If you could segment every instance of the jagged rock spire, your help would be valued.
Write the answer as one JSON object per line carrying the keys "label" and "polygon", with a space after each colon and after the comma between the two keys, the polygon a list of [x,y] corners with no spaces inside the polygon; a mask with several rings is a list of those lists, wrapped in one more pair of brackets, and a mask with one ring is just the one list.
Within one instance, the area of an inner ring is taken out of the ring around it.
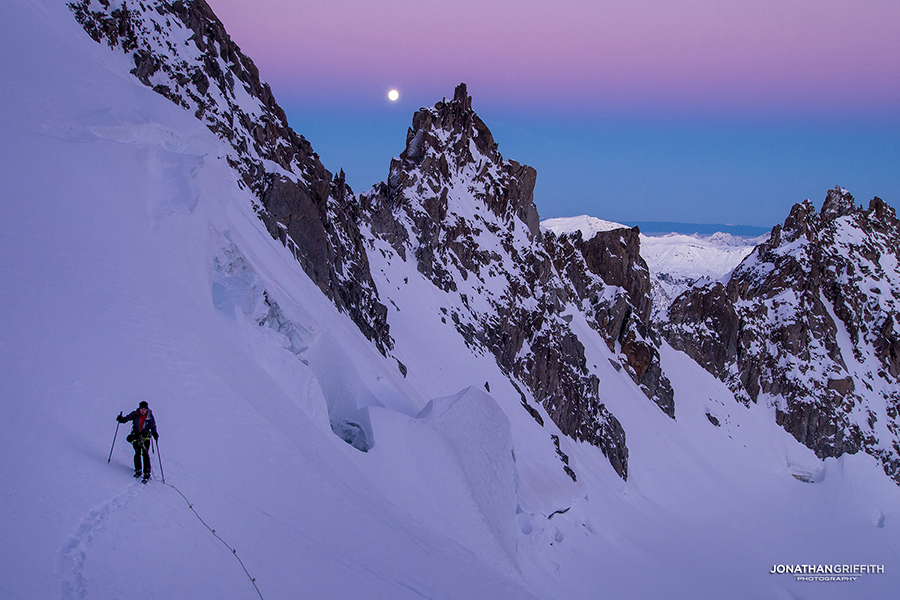
{"label": "jagged rock spire", "polygon": [[537,173],[533,168],[511,160],[504,160],[489,129],[472,108],[472,101],[464,82],[455,88],[453,101],[442,100],[431,107],[417,110],[407,134],[406,147],[397,160],[392,161],[389,176],[384,188],[379,190],[382,197],[393,206],[412,194],[419,194],[426,184],[434,190],[445,188],[454,177],[471,179],[476,185],[475,197],[500,218],[516,218],[525,225],[531,239],[540,239],[539,215],[532,199]]}
{"label": "jagged rock spire", "polygon": [[828,219],[833,219],[848,215],[854,212],[856,208],[853,196],[846,190],[837,185],[835,188],[828,191],[826,197],[822,210],[822,217]]}
{"label": "jagged rock spire", "polygon": [[[488,127],[474,112],[466,84],[457,85],[452,98],[415,112],[404,151],[391,164],[388,180],[359,198],[375,235],[390,243],[401,261],[414,260],[419,273],[455,300],[447,314],[467,343],[480,352],[491,352],[510,379],[523,385],[565,435],[599,446],[619,475],[626,478],[628,451],[623,427],[604,405],[597,378],[586,366],[585,348],[561,310],[567,304],[591,307],[587,318],[615,353],[621,348],[622,365],[649,398],[674,419],[673,392],[659,365],[659,354],[648,336],[650,306],[647,267],[639,257],[638,230],[623,230],[582,242],[542,235],[533,198],[536,170],[502,157]],[[536,414],[523,390],[522,405]]]}

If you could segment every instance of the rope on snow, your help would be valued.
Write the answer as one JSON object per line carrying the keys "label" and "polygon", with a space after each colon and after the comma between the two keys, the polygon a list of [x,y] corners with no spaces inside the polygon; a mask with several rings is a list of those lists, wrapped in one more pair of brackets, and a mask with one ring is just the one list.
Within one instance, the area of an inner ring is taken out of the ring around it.
{"label": "rope on snow", "polygon": [[261,600],[264,600],[263,596],[260,591],[256,583],[256,579],[252,577],[242,560],[237,554],[237,550],[232,547],[211,527],[204,520],[195,509],[192,502],[173,484],[164,482],[164,485],[172,488],[185,500],[188,506],[206,528],[227,548],[232,551],[233,556],[237,559],[255,589]]}

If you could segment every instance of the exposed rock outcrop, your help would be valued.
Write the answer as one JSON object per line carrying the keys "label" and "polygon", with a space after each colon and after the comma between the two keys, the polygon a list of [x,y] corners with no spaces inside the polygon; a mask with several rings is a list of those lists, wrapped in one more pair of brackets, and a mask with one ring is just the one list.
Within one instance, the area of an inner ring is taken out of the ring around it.
{"label": "exposed rock outcrop", "polygon": [[602,334],[610,350],[619,354],[623,365],[629,374],[647,396],[658,404],[668,416],[675,418],[674,393],[660,366],[657,345],[653,339],[650,325],[651,303],[649,270],[640,255],[639,229],[623,228],[595,233],[591,239],[584,241],[580,232],[557,236],[547,234],[544,246],[553,258],[556,267],[571,284],[571,292],[584,309],[585,315],[594,328]]}
{"label": "exposed rock outcrop", "polygon": [[687,292],[673,302],[664,330],[666,339],[725,382],[747,403],[764,396],[776,405],[776,421],[822,458],[864,450],[880,459],[887,474],[900,483],[900,424],[897,419],[900,394],[897,316],[900,300],[900,225],[893,209],[876,197],[866,210],[856,206],[848,191],[837,188],[829,191],[820,214],[809,200],[794,206],[784,224],[774,228],[768,241],[760,245],[733,273],[727,285],[715,284]]}

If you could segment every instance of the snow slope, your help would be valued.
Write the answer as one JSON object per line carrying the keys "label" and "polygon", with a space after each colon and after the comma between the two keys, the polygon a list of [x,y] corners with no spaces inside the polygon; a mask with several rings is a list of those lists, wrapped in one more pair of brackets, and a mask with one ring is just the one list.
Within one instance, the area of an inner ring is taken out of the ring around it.
{"label": "snow slope", "polygon": [[[379,458],[358,453],[330,431],[324,394],[340,395],[316,377],[316,360],[298,361],[273,329],[256,327],[249,319],[259,302],[261,281],[287,314],[310,331],[310,352],[324,361],[325,376],[346,386],[375,387],[370,394],[399,395],[389,383],[396,372],[302,273],[298,265],[262,228],[228,166],[218,158],[219,142],[186,112],[120,74],[122,59],[86,38],[63,5],[16,1],[2,25],[4,40],[29,59],[23,65],[4,52],[3,80],[18,85],[3,97],[2,281],[2,387],[6,408],[2,434],[2,558],[0,596],[12,598],[105,598],[122,597],[249,598],[257,593],[230,551],[207,530],[179,494],[158,479],[144,487],[130,479],[131,452],[120,430],[111,465],[105,464],[118,412],[147,399],[158,418],[164,473],[210,526],[236,550],[266,598],[325,598],[360,594],[375,598],[414,598],[448,593],[458,596],[530,597],[519,582],[482,565],[469,551],[412,522],[407,510],[384,497],[366,472],[377,468]],[[216,258],[223,262],[234,244],[255,273],[248,286],[232,279],[214,293]],[[416,413],[415,399],[401,398]]]}
{"label": "snow slope", "polygon": [[[128,75],[129,59],[89,40],[61,1],[10,0],[0,23],[0,145],[0,387],[4,407],[0,438],[0,598],[349,598],[800,598],[889,597],[898,586],[898,490],[868,455],[820,461],[775,424],[766,406],[739,406],[725,387],[680,353],[663,348],[664,367],[676,390],[676,420],[669,419],[609,362],[610,351],[577,312],[572,321],[586,343],[587,365],[601,378],[601,394],[629,433],[630,479],[622,481],[595,447],[560,439],[579,480],[565,476],[548,435],[555,428],[537,426],[491,358],[475,355],[440,317],[440,291],[410,273],[384,273],[377,283],[407,286],[390,316],[395,356],[382,356],[312,283],[286,249],[268,235],[224,158],[226,149],[199,121]],[[132,453],[113,417],[147,399],[159,423],[160,441],[153,481],[144,487],[130,477]],[[886,572],[844,583],[796,582],[792,576],[768,574],[774,564],[886,564]],[[333,433],[334,415],[354,421],[373,444],[364,454]]]}

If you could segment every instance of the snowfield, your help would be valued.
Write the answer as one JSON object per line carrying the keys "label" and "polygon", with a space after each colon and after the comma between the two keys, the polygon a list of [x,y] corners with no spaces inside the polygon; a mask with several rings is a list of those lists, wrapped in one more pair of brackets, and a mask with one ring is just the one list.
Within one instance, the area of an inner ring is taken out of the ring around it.
{"label": "snowfield", "polygon": [[[0,23],[0,148],[0,398],[0,599],[217,598],[511,599],[686,598],[889,598],[900,585],[900,491],[865,454],[821,461],[774,423],[772,398],[745,409],[725,387],[684,355],[662,346],[663,366],[675,389],[676,421],[669,418],[611,363],[612,352],[576,311],[572,322],[585,345],[588,368],[600,378],[601,396],[628,433],[629,479],[623,482],[597,448],[559,436],[577,482],[566,474],[550,435],[560,433],[543,411],[543,428],[522,408],[519,394],[490,357],[473,354],[455,329],[441,320],[442,292],[413,272],[385,272],[375,281],[403,288],[389,314],[395,349],[385,357],[326,298],[284,247],[269,236],[225,158],[227,149],[199,120],[129,76],[130,59],[90,40],[61,0],[10,0]],[[144,485],[131,478],[132,450],[113,417],[144,400],[155,413],[160,435],[152,481]],[[884,571],[847,582],[809,582],[769,571],[776,565],[884,565]],[[344,424],[357,439],[356,448],[335,434],[334,423]]]}

